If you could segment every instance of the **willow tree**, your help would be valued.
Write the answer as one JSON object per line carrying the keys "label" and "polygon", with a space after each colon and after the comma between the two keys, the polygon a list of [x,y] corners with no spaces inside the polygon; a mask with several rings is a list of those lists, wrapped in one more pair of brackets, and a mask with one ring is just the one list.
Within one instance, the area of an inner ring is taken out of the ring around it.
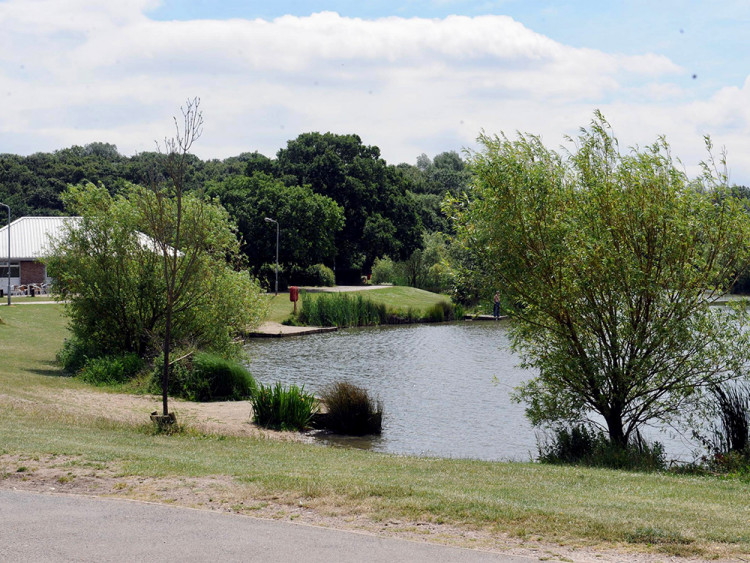
{"label": "willow tree", "polygon": [[546,147],[538,136],[519,135],[514,141],[504,136],[480,136],[481,150],[472,157],[474,181],[466,196],[448,203],[461,242],[481,266],[473,271],[477,283],[489,291],[499,290],[512,310],[511,339],[525,366],[538,370],[538,375],[516,390],[516,399],[527,403],[527,414],[535,425],[592,421],[606,426],[611,442],[624,446],[643,423],[674,420],[710,386],[739,376],[749,357],[745,307],[709,307],[732,286],[737,274],[747,267],[750,220],[734,198],[726,196],[726,177],[711,164],[703,166],[703,176],[691,181],[674,163],[666,140],[622,153],[608,123],[598,112],[589,129],[582,129],[569,151],[557,152]]}

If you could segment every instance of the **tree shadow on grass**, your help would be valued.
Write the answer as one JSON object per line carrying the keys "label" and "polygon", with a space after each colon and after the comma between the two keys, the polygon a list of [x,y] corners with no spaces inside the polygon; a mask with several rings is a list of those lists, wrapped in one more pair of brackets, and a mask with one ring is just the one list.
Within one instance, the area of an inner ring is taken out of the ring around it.
{"label": "tree shadow on grass", "polygon": [[50,377],[71,377],[71,375],[65,372],[58,366],[52,363],[50,363],[46,369],[44,368],[26,369],[27,372],[43,376]]}

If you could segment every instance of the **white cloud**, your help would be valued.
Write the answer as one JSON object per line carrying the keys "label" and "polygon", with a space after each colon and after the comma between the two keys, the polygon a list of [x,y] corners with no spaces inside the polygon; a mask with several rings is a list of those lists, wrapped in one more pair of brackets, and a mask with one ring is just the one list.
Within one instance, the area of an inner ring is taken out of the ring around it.
{"label": "white cloud", "polygon": [[[251,20],[156,22],[143,15],[154,0],[103,3],[98,1],[12,0],[0,3],[0,95],[7,102],[0,107],[0,139],[37,137],[40,151],[99,140],[116,143],[123,153],[152,149],[153,141],[171,132],[170,118],[186,98],[200,95],[206,119],[204,138],[195,146],[199,156],[224,157],[253,149],[270,154],[303,131],[357,132],[367,144],[377,144],[390,162],[414,161],[417,155],[470,146],[481,128],[489,132],[522,130],[540,133],[554,146],[591,119],[593,109],[601,108],[616,127],[621,123],[629,142],[649,143],[658,133],[667,133],[677,149],[694,143],[706,129],[745,148],[748,129],[749,86],[723,89],[705,101],[690,99],[680,83],[687,73],[665,57],[651,52],[630,56],[562,45],[505,16],[357,19],[324,12],[307,17],[284,16],[271,21]],[[739,163],[740,174],[750,179],[750,163]]]}

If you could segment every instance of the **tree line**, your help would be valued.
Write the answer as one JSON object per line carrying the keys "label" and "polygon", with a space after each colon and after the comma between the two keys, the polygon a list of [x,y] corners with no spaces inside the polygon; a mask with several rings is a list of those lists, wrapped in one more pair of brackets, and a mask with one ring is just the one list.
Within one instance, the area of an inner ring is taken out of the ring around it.
{"label": "tree line", "polygon": [[[445,152],[432,159],[422,154],[415,164],[390,165],[381,157],[379,147],[364,145],[359,136],[312,132],[301,134],[270,158],[255,151],[220,160],[204,160],[186,154],[185,191],[208,193],[225,207],[238,228],[243,253],[251,270],[261,278],[267,277],[276,258],[276,230],[263,219],[269,216],[280,223],[279,259],[282,271],[282,283],[303,280],[319,264],[334,271],[339,284],[356,282],[362,274],[369,274],[376,259],[407,260],[424,247],[423,233],[449,232],[450,224],[439,206],[446,195],[464,191],[470,179],[467,165],[456,152]],[[147,185],[161,179],[151,177],[164,167],[166,155],[158,152],[144,152],[128,157],[120,154],[115,145],[97,142],[46,153],[37,153],[27,156],[0,154],[0,200],[11,206],[14,216],[67,215],[63,195],[68,186],[87,182],[105,187],[111,196],[125,193],[131,185]]]}

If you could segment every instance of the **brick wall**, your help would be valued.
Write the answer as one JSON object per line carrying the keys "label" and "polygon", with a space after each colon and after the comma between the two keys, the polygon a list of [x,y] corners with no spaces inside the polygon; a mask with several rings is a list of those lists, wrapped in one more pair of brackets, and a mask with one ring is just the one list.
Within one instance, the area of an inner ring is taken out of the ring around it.
{"label": "brick wall", "polygon": [[45,282],[45,265],[39,262],[23,261],[20,264],[20,285],[43,283]]}

